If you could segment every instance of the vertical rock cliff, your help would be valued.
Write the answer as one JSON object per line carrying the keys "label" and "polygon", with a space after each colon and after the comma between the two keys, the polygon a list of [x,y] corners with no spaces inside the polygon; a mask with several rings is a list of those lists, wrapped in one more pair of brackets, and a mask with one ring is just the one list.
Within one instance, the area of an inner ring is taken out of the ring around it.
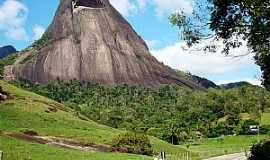
{"label": "vertical rock cliff", "polygon": [[107,0],[61,0],[60,4],[53,21],[43,36],[48,39],[45,45],[37,49],[25,51],[24,55],[24,59],[32,59],[27,61],[22,58],[21,62],[17,62],[12,69],[12,73],[17,77],[25,78],[38,83],[46,83],[51,80],[59,79],[66,80],[70,80],[75,79],[83,81],[92,81],[110,85],[123,83],[135,85],[154,86],[158,86],[164,84],[175,84],[194,89],[202,89],[199,85],[182,77],[177,76],[175,71],[159,62],[151,55],[147,46],[143,39],[135,32],[131,26],[115,9]]}

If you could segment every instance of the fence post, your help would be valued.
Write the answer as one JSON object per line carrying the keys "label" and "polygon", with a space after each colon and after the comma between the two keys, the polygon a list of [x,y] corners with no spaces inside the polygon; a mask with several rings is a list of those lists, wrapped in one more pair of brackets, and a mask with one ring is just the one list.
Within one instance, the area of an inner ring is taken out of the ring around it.
{"label": "fence post", "polygon": [[166,160],[166,153],[163,151],[161,151],[160,156],[161,160]]}
{"label": "fence post", "polygon": [[3,152],[1,150],[0,152],[0,160],[2,160],[3,156]]}

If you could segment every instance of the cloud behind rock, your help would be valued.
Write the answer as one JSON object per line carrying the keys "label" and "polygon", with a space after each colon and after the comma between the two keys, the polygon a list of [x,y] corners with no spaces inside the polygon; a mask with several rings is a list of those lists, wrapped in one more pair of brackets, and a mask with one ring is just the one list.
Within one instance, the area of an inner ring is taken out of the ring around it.
{"label": "cloud behind rock", "polygon": [[0,5],[0,30],[8,37],[15,40],[27,40],[28,38],[24,27],[28,14],[28,8],[22,3],[16,0],[6,0],[1,4]]}

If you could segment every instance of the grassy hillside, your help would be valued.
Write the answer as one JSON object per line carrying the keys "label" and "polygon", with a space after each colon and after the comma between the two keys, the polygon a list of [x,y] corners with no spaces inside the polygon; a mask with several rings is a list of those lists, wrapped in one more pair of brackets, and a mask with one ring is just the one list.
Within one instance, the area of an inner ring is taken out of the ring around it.
{"label": "grassy hillside", "polygon": [[[265,135],[258,136],[256,135],[248,135],[244,136],[240,135],[242,136],[226,136],[222,138],[215,138],[203,139],[196,144],[194,145],[190,145],[188,149],[193,153],[195,153],[201,157],[212,157],[217,156],[234,153],[238,153],[248,151],[252,145],[261,140],[268,139],[269,139],[269,136]],[[186,145],[184,145],[179,146],[186,149]]]}
{"label": "grassy hillside", "polygon": [[[0,103],[0,132],[13,132],[18,133],[27,130],[32,130],[43,136],[52,136],[71,139],[77,141],[84,141],[88,143],[101,144],[111,144],[112,138],[121,132],[121,131],[102,125],[100,125],[74,112],[70,109],[54,101],[38,95],[15,87],[5,82],[0,81],[0,84],[4,90],[11,94],[11,98],[9,100]],[[2,135],[0,137],[0,150],[3,150],[7,159],[23,159],[29,156],[33,159],[38,160],[49,159],[66,160],[70,159],[75,160],[80,159],[91,158],[91,160],[99,160],[104,159],[108,160],[145,159],[151,159],[150,157],[134,155],[114,153],[85,152],[65,149],[19,140]],[[154,151],[159,152],[161,149],[166,151],[171,154],[171,157],[178,157],[187,151],[179,147],[174,146],[155,138],[151,138]],[[55,111],[49,111],[53,109]]]}
{"label": "grassy hillside", "polygon": [[[218,138],[211,138],[199,140],[195,145],[190,145],[188,149],[190,151],[194,154],[194,153],[198,155],[200,157],[210,157],[222,155],[226,154],[243,152],[248,151],[252,145],[261,140],[268,139],[270,138],[270,135],[259,135],[261,136],[255,135],[240,135],[236,136],[226,136]],[[262,116],[262,120],[261,124],[264,125],[270,125],[270,110],[268,109]],[[242,119],[250,119],[253,117],[247,113],[244,113],[240,115]],[[184,145],[181,145],[180,147],[187,149],[186,147],[188,146]],[[223,121],[227,118],[223,118],[219,121]]]}
{"label": "grassy hillside", "polygon": [[[66,138],[76,141],[98,144],[105,144],[110,145],[114,136],[124,131],[98,124],[75,112],[72,109],[54,101],[31,92],[25,91],[3,81],[0,81],[0,86],[6,91],[11,94],[11,98],[9,100],[0,103],[0,149],[4,151],[6,159],[15,160],[27,159],[42,160],[52,159],[63,160],[80,160],[84,159],[99,160],[121,160],[152,159],[151,157],[127,154],[119,153],[115,153],[89,152],[66,149],[17,139],[1,134],[5,132],[12,132],[19,133],[26,130],[36,131],[40,136],[50,136]],[[162,150],[166,151],[170,160],[183,159],[188,156],[193,160],[201,159],[223,154],[239,152],[249,149],[250,145],[251,145],[258,140],[268,138],[267,135],[258,137],[256,136],[228,136],[221,138],[203,139],[188,147],[185,145],[175,146],[167,143],[156,138],[151,137],[151,141],[154,151],[158,152]],[[269,110],[262,116],[262,124],[270,124],[269,114]]]}
{"label": "grassy hillside", "polygon": [[245,86],[238,88],[228,90],[220,89],[210,89],[206,92],[194,91],[175,86],[171,86],[166,85],[159,88],[147,88],[140,86],[119,85],[107,86],[91,82],[67,81],[56,80],[44,85],[39,84],[35,84],[30,81],[22,79],[9,82],[19,87],[27,90],[50,98],[58,102],[60,102],[73,109],[94,121],[114,128],[123,129],[136,132],[143,132],[161,139],[170,143],[179,144],[185,143],[188,139],[195,139],[198,132],[201,136],[210,138],[217,137],[224,135],[231,135],[243,133],[245,129],[244,122],[240,117],[240,113],[254,113],[258,116],[257,112],[264,108],[269,108],[270,104],[270,93],[261,87],[253,86]]}
{"label": "grassy hillside", "polygon": [[262,117],[262,123],[261,121],[262,125],[270,125],[270,112],[269,111],[265,113],[264,113]]}
{"label": "grassy hillside", "polygon": [[91,152],[87,152],[72,150],[68,150],[60,148],[50,146],[46,145],[42,145],[37,143],[33,143],[15,139],[3,136],[0,136],[0,149],[4,151],[5,155],[4,156],[4,160],[31,160],[29,159],[38,160],[48,160],[52,159],[59,160],[82,160],[86,159],[101,160],[107,159],[105,160],[142,160],[140,159],[146,160],[151,159],[150,157],[138,156],[125,154],[111,153]]}

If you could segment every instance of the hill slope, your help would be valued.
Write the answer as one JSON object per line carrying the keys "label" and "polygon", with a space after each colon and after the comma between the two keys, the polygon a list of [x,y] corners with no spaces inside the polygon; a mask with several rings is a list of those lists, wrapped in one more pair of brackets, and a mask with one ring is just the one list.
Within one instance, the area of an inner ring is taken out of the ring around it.
{"label": "hill slope", "polygon": [[212,81],[203,77],[201,77],[191,74],[191,73],[179,70],[174,70],[177,72],[178,76],[183,77],[184,77],[189,80],[194,82],[199,85],[207,89],[212,88],[218,88],[218,86]]}
{"label": "hill slope", "polygon": [[224,84],[221,84],[220,87],[227,89],[239,88],[240,87],[245,86],[249,86],[253,85],[248,82],[242,81],[238,82]]}
{"label": "hill slope", "polygon": [[9,46],[0,47],[0,59],[8,56],[9,55],[14,53],[17,52],[15,48],[14,47],[9,45]]}
{"label": "hill slope", "polygon": [[[39,144],[34,142],[30,142],[16,139],[6,135],[6,133],[12,133],[17,134],[29,130],[37,132],[39,136],[54,137],[69,139],[78,142],[84,141],[83,142],[96,144],[109,145],[112,143],[112,137],[122,132],[122,131],[101,125],[100,125],[77,114],[70,109],[54,101],[30,92],[19,89],[0,80],[0,86],[10,94],[10,99],[0,103],[0,134],[0,150],[3,150],[7,157],[18,156],[25,157],[30,156],[34,159],[38,160],[47,159],[58,159],[56,160],[67,159],[78,160],[91,157],[91,160],[116,160],[127,159],[131,160],[142,159],[152,159],[144,156],[115,153],[85,152],[60,148],[52,146]],[[155,151],[158,152],[162,149],[166,151],[171,157],[176,157],[186,152],[186,151],[155,138],[151,138],[151,142]]]}

